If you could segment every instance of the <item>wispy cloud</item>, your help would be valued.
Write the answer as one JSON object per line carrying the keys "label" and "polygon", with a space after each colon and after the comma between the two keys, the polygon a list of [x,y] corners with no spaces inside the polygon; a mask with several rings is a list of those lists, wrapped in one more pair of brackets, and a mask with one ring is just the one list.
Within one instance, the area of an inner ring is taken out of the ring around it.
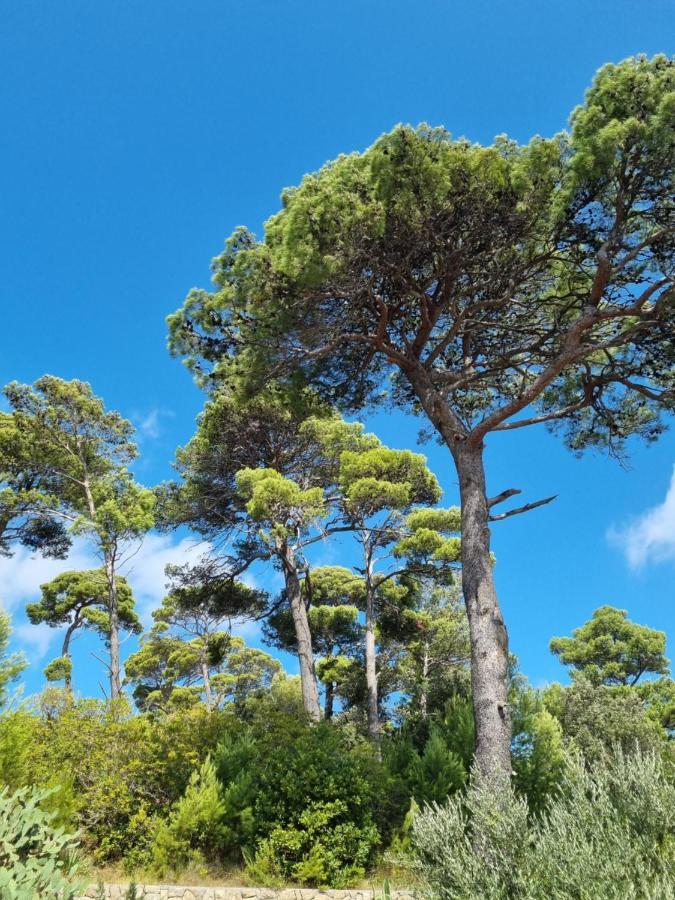
{"label": "wispy cloud", "polygon": [[41,623],[37,625],[26,623],[16,627],[14,633],[18,643],[29,651],[27,654],[29,663],[33,664],[43,659],[52,643],[57,636],[58,632],[45,623]]}
{"label": "wispy cloud", "polygon": [[[176,540],[174,536],[150,533],[120,570],[130,583],[136,597],[138,612],[146,626],[150,623],[152,610],[159,605],[166,591],[165,567],[169,564],[180,565],[197,562],[210,548],[210,544],[187,538]],[[12,558],[0,558],[0,600],[4,608],[16,615],[28,603],[40,599],[40,585],[51,580],[62,571],[95,568],[101,564],[91,547],[81,540],[76,540],[66,560],[46,559],[20,547]],[[45,625],[35,626],[28,623],[15,624],[14,635],[16,642],[28,650],[31,660],[44,656],[51,643],[60,633],[62,629],[53,629]]]}
{"label": "wispy cloud", "polygon": [[649,562],[658,562],[675,559],[675,468],[674,468],[669,487],[662,503],[644,512],[632,521],[621,527],[611,527],[608,532],[609,541],[622,550],[631,568],[639,569]]}
{"label": "wispy cloud", "polygon": [[167,579],[164,571],[167,565],[177,565],[194,564],[212,548],[208,542],[199,542],[189,538],[184,538],[176,542],[174,536],[151,533],[147,535],[135,554],[122,566],[121,571],[127,578],[131,585],[137,600],[139,613],[145,624],[149,624],[151,611],[159,605],[166,592]]}
{"label": "wispy cloud", "polygon": [[132,418],[136,423],[138,431],[141,437],[152,440],[159,438],[162,432],[162,427],[161,422],[162,418],[170,418],[174,415],[172,411],[164,408],[153,408],[149,412],[145,413],[136,412],[132,414]]}

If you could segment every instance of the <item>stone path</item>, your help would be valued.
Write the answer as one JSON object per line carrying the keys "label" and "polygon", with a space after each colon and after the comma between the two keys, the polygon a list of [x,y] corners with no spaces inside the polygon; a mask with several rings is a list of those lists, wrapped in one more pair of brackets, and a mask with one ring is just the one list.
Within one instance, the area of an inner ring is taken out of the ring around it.
{"label": "stone path", "polygon": [[[336,890],[302,889],[286,889],[277,891],[263,888],[209,887],[146,884],[137,886],[138,895],[145,900],[374,900],[379,893],[364,889]],[[109,884],[105,886],[106,900],[124,900],[128,885]],[[391,890],[391,900],[414,900],[413,894],[409,891]],[[96,897],[97,886],[92,886],[86,892],[83,899]]]}

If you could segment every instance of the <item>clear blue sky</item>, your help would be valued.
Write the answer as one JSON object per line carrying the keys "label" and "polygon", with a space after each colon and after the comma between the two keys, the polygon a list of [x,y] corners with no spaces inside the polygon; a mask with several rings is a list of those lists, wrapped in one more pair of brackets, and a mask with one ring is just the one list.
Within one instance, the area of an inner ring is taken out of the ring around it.
{"label": "clear blue sky", "polygon": [[[242,4],[213,0],[61,0],[0,1],[0,203],[0,299],[3,327],[0,348],[0,381],[31,381],[46,372],[88,380],[105,401],[142,425],[138,477],[150,485],[168,476],[174,447],[190,438],[203,399],[180,364],[166,355],[164,319],[194,285],[208,286],[210,261],[236,224],[247,224],[259,232],[262,221],[277,209],[280,190],[342,151],[361,149],[398,122],[443,124],[455,134],[486,143],[503,131],[520,140],[560,130],[599,65],[634,54],[675,51],[675,7],[672,0],[579,2],[404,0],[271,0]],[[636,446],[629,471],[598,455],[577,460],[554,439],[532,429],[489,441],[488,462],[491,491],[519,486],[528,500],[558,492],[555,505],[494,527],[498,583],[514,649],[535,684],[563,675],[547,648],[550,635],[567,633],[603,602],[628,608],[633,618],[675,634],[675,494],[648,523],[609,542],[607,534],[665,502],[675,458],[673,433],[648,451]],[[20,609],[45,566],[22,556],[0,567],[0,595],[13,610],[18,641],[33,659],[27,687],[39,688],[41,667],[57,646],[32,636]],[[367,423],[392,445],[414,445],[417,426],[405,419],[379,416]],[[149,548],[144,597],[161,594],[161,564],[171,547],[158,541]],[[443,483],[448,503],[457,501],[454,477],[443,449],[427,445],[430,462]],[[631,568],[625,555],[628,548],[647,557],[641,568]],[[82,690],[97,690],[92,665]]]}

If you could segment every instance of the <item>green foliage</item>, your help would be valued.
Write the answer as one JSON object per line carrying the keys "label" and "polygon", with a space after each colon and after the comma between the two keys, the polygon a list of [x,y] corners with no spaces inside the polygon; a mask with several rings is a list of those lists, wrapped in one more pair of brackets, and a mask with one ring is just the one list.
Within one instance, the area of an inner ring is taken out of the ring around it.
{"label": "green foliage", "polygon": [[601,759],[617,745],[629,754],[637,747],[645,751],[661,752],[666,736],[660,722],[648,714],[639,692],[634,689],[620,687],[596,686],[579,678],[571,687],[552,686],[544,694],[544,705],[559,721],[565,738],[572,743],[588,760]]}
{"label": "green foliage", "polygon": [[33,900],[37,897],[56,900],[70,900],[83,885],[82,879],[77,877],[81,866],[77,853],[78,845],[76,837],[53,825],[54,815],[45,811],[43,805],[50,792],[21,788],[13,794],[4,786],[0,791],[0,895],[7,900]]}
{"label": "green foliage", "polygon": [[260,844],[255,857],[249,867],[249,871],[264,882],[275,884],[280,881],[291,880],[310,886],[340,888],[350,886],[362,878],[375,846],[380,839],[375,825],[369,824],[359,827],[353,823],[343,821],[347,808],[345,801],[337,800],[329,802],[312,802],[300,814],[296,825],[277,825]]}
{"label": "green foliage", "polygon": [[65,681],[69,682],[72,674],[72,659],[68,656],[61,656],[53,660],[47,666],[44,671],[45,678],[50,682]]}
{"label": "green foliage", "polygon": [[57,513],[58,501],[55,493],[56,483],[42,471],[40,453],[22,433],[13,414],[0,414],[0,556],[10,555],[13,543],[17,543],[50,557],[62,558],[66,555],[71,543],[64,522]]}
{"label": "green foliage", "polygon": [[666,633],[631,622],[626,611],[607,606],[603,606],[594,612],[591,620],[579,628],[575,629],[571,638],[553,638],[550,643],[551,650],[565,664],[571,666],[573,675],[581,675],[594,684],[621,685],[635,685],[643,674],[668,674],[668,661],[665,657]]}
{"label": "green foliage", "polygon": [[9,685],[16,680],[27,665],[27,662],[22,654],[18,653],[8,654],[9,642],[12,632],[9,614],[0,609],[0,710],[5,703]]}
{"label": "green foliage", "polygon": [[222,823],[225,811],[215,767],[211,759],[207,758],[198,771],[193,772],[184,795],[174,806],[168,821],[159,826],[154,844],[152,865],[161,874],[171,871],[180,872],[196,859],[211,858],[220,850],[222,842]]}
{"label": "green foliage", "polygon": [[437,730],[433,729],[421,755],[415,758],[411,767],[411,784],[414,798],[420,805],[435,802],[442,802],[451,794],[456,792],[465,782],[468,774],[460,757],[449,750],[443,737]]}
{"label": "green foliage", "polygon": [[638,754],[628,757],[620,754],[605,764],[595,764],[590,770],[577,760],[570,760],[556,801],[539,817],[529,817],[527,804],[509,789],[495,790],[495,785],[475,775],[465,795],[450,799],[445,806],[431,806],[415,818],[413,834],[417,871],[428,884],[430,896],[452,900],[519,900],[566,900],[571,897],[599,900],[653,900],[675,896],[675,787],[656,756]]}
{"label": "green foliage", "polygon": [[518,793],[526,797],[530,811],[537,815],[543,811],[558,789],[565,771],[566,755],[562,726],[559,721],[545,706],[542,696],[530,688],[522,688],[512,700],[513,730],[513,767],[515,775],[514,784]]}

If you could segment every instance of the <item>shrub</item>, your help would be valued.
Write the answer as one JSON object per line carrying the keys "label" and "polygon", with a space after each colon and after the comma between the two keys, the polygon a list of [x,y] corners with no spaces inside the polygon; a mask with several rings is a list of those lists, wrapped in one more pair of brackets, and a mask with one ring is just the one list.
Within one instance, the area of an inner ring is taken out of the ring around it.
{"label": "shrub", "polygon": [[0,896],[5,900],[34,900],[38,897],[43,900],[72,898],[82,886],[77,879],[79,864],[76,837],[53,824],[54,814],[46,811],[43,807],[51,792],[23,788],[11,795],[6,787],[0,790]]}
{"label": "shrub", "polygon": [[375,825],[358,826],[345,820],[346,804],[340,801],[322,803],[314,802],[301,813],[296,826],[275,826],[267,838],[260,843],[255,859],[249,865],[249,873],[272,886],[288,879],[319,888],[326,887],[339,888],[348,886],[364,876],[366,865],[379,838]]}
{"label": "shrub", "polygon": [[192,863],[200,862],[205,858],[213,858],[218,852],[222,843],[223,820],[225,809],[215,768],[211,760],[207,758],[198,771],[194,772],[183,797],[175,804],[168,822],[160,826],[156,838],[153,856],[153,868],[162,874],[167,871],[179,872]]}
{"label": "shrub", "polygon": [[638,752],[629,756],[619,750],[608,763],[597,762],[588,770],[578,758],[570,761],[558,795],[540,818],[528,816],[527,802],[509,790],[498,790],[475,774],[467,793],[451,798],[445,806],[432,805],[417,817],[412,828],[416,868],[433,897],[443,900],[564,900],[665,900],[675,897],[675,786],[666,776],[660,757]]}

